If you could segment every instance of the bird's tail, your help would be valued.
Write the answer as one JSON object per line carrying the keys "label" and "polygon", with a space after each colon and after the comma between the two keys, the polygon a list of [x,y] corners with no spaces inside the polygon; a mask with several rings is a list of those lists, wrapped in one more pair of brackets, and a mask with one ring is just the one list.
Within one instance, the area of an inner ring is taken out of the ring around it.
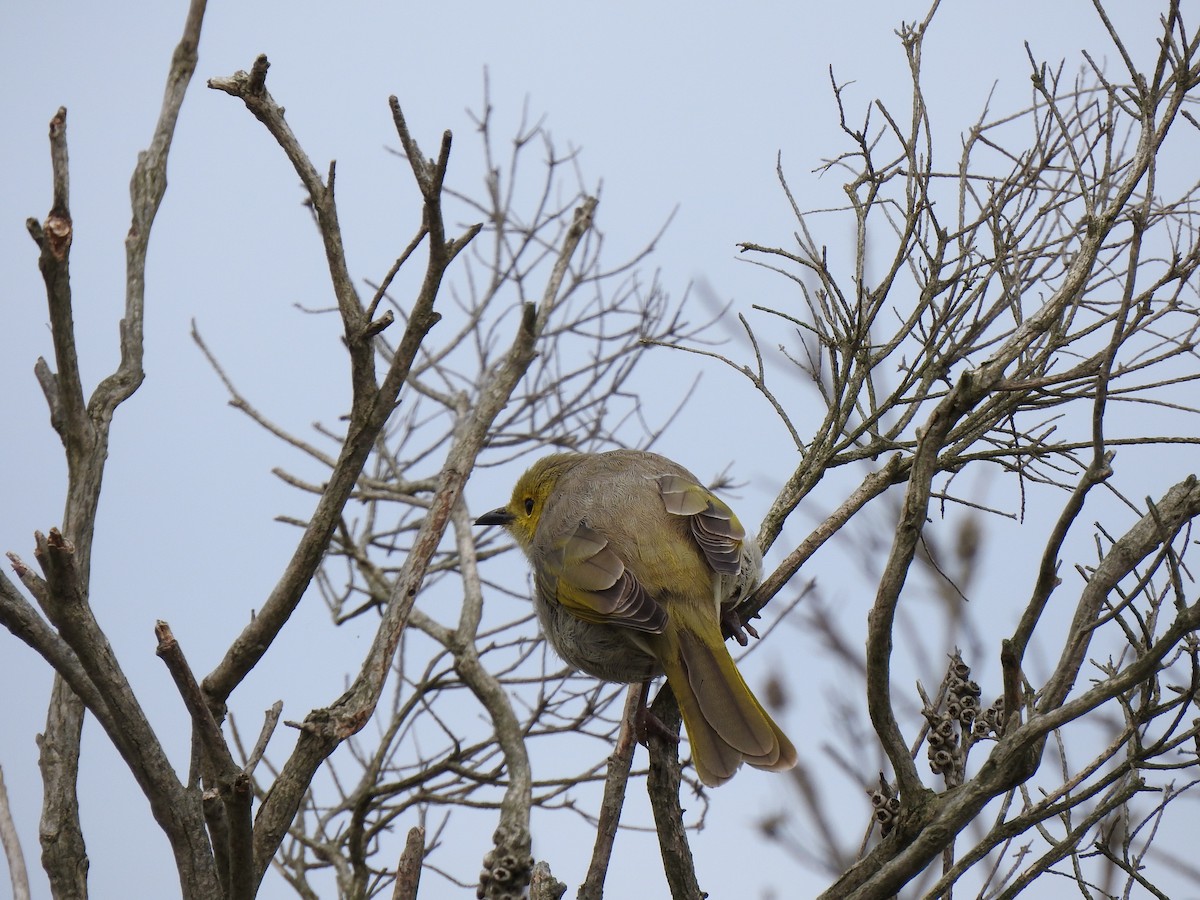
{"label": "bird's tail", "polygon": [[797,762],[796,750],[791,742],[757,700],[742,677],[717,630],[703,637],[690,628],[673,628],[663,635],[668,645],[661,659],[670,685],[679,703],[698,775],[706,785],[716,786],[730,779],[743,762],[762,769],[781,771],[792,768]]}

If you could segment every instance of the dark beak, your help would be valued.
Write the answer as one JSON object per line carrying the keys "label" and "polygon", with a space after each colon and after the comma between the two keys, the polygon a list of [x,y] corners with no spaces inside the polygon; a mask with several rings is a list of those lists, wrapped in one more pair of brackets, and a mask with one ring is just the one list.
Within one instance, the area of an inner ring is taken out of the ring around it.
{"label": "dark beak", "polygon": [[486,513],[477,518],[474,523],[476,525],[496,525],[505,526],[512,522],[514,518],[513,514],[505,507],[501,507]]}

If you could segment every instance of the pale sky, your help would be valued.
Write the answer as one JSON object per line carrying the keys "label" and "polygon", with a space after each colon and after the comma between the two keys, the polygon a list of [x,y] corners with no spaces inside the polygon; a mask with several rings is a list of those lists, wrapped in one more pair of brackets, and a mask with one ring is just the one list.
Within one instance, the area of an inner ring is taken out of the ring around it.
{"label": "pale sky", "polygon": [[[399,159],[386,97],[396,93],[422,149],[432,154],[445,127],[455,132],[450,181],[473,190],[484,174],[466,109],[479,106],[486,66],[501,137],[511,132],[524,104],[546,123],[560,149],[581,148],[580,166],[590,184],[604,182],[597,220],[613,261],[643,246],[678,206],[674,221],[646,266],[678,298],[695,281],[746,314],[753,303],[788,303],[789,283],[737,260],[736,243],[788,244],[795,224],[774,175],[779,153],[801,205],[814,209],[843,203],[840,175],[812,171],[843,148],[828,80],[830,65],[858,111],[876,96],[904,112],[910,88],[897,26],[924,16],[928,6],[904,0],[840,3],[464,3],[456,4],[268,2],[211,5],[171,157],[169,187],[149,249],[145,385],[117,412],[95,547],[92,601],[180,769],[186,765],[188,725],[154,647],[153,620],[168,619],[199,672],[207,672],[281,570],[296,532],[273,517],[306,515],[311,501],[277,481],[271,467],[306,465],[227,406],[224,390],[188,337],[193,318],[242,390],[280,423],[303,435],[314,421],[334,422],[348,396],[338,322],[294,309],[331,304],[323,257],[297,179],[275,144],[237,100],[206,88],[205,80],[247,68],[260,51],[272,60],[267,85],[316,164],[337,158],[341,218],[354,277],[379,279],[416,227],[420,212],[407,168]],[[46,125],[60,104],[68,107],[75,312],[86,391],[115,365],[123,288],[128,176],[156,121],[168,60],[182,24],[184,4],[87,4],[60,2],[6,4],[0,12],[1,160],[8,175],[0,185],[0,414],[6,436],[0,475],[0,548],[32,559],[32,532],[59,524],[65,481],[62,453],[32,371],[38,355],[52,356],[44,296],[26,217],[44,218],[51,202]],[[957,158],[957,135],[974,121],[992,90],[992,110],[1018,109],[1030,95],[1026,40],[1038,58],[1077,70],[1085,47],[1100,59],[1113,57],[1090,3],[945,1],[926,42],[925,85],[948,168]],[[707,478],[726,468],[751,485],[735,505],[744,522],[762,519],[774,484],[795,464],[788,440],[758,396],[724,372],[705,370],[708,397],[741,390],[735,403],[693,404],[656,447]],[[706,829],[693,837],[701,884],[714,897],[809,897],[828,883],[752,834],[755,815],[793,803],[776,776],[748,770],[713,794]],[[93,721],[86,728],[81,791],[94,897],[121,897],[132,873],[171,897],[177,882],[170,854],[137,788]],[[291,720],[337,697],[343,671],[368,638],[367,625],[334,634],[319,598],[311,597],[267,660],[234,697],[235,711],[255,730],[261,710],[282,697]],[[37,896],[46,896],[37,840],[40,793],[34,737],[43,724],[51,673],[30,649],[0,632],[0,756]],[[743,667],[753,685],[780,664],[806,697],[785,723],[808,763],[821,764],[820,736],[833,715],[817,697],[824,682],[820,647],[795,630],[783,629]],[[573,817],[537,815],[533,848],[574,891],[583,875],[589,831]],[[621,834],[609,880],[611,896],[665,896],[656,844],[649,834]],[[870,588],[825,558],[806,569],[852,618],[865,619]],[[1158,12],[1113,3],[1139,58],[1150,59]],[[867,820],[866,798],[831,773],[822,790],[845,807],[849,834]],[[473,513],[505,500],[510,484],[487,472],[467,487]],[[295,896],[272,874],[261,896]],[[1179,468],[1146,486],[1151,495],[1184,474]],[[473,863],[459,861],[459,873],[472,873],[487,845],[488,825]],[[281,728],[274,757],[281,761],[294,736]],[[650,820],[634,789],[632,820]],[[827,240],[853,237],[841,224]]]}

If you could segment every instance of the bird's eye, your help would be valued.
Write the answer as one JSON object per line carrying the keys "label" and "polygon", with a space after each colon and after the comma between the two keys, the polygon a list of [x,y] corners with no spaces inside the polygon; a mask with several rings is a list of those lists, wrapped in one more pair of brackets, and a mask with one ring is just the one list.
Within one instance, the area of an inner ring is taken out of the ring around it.
{"label": "bird's eye", "polygon": [[527,515],[531,515],[533,511],[534,505],[534,499],[528,496],[525,500],[525,511]]}

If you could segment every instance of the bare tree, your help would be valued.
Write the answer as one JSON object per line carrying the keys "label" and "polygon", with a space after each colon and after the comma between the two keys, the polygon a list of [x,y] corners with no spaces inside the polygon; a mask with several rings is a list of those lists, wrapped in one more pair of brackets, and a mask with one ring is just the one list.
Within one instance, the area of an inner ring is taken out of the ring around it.
{"label": "bare tree", "polygon": [[[426,158],[394,97],[389,104],[402,156],[423,199],[413,236],[388,271],[362,288],[347,264],[335,196],[336,168],[318,172],[266,87],[268,59],[208,85],[241,101],[272,137],[302,182],[325,252],[353,390],[347,416],[309,439],[280,427],[193,332],[237,408],[324,471],[318,482],[278,471],[315,504],[271,593],[210,674],[197,679],[166,622],[158,624],[159,650],[193,721],[193,768],[183,777],[173,770],[87,601],[90,554],[112,413],[141,383],[144,260],[180,102],[194,68],[204,4],[190,8],[156,133],[135,174],[120,366],[85,398],[74,341],[68,268],[72,240],[64,110],[52,120],[53,206],[45,221],[28,225],[40,249],[56,357],[36,370],[68,459],[69,493],[61,527],[36,536],[35,568],[12,557],[27,594],[0,575],[0,621],[55,669],[58,679],[42,744],[44,864],[56,897],[86,897],[87,860],[75,794],[84,711],[97,719],[134,775],[172,847],[184,897],[252,898],[272,865],[302,897],[318,897],[330,871],[341,897],[417,897],[423,870],[490,897],[559,897],[565,889],[531,853],[532,810],[585,817],[597,834],[580,897],[601,897],[628,785],[645,781],[672,896],[702,897],[687,841],[680,787],[706,797],[678,743],[651,737],[649,769],[633,769],[635,694],[571,673],[538,641],[522,572],[503,566],[509,547],[474,530],[461,493],[470,473],[549,449],[651,445],[667,422],[649,420],[638,395],[637,368],[649,346],[667,346],[735,367],[793,437],[796,462],[758,533],[765,552],[819,485],[838,484],[837,507],[789,551],[740,612],[814,628],[846,671],[842,744],[835,761],[864,790],[857,837],[814,788],[809,764],[793,774],[800,812],[762,827],[832,879],[826,897],[950,896],[955,889],[1007,898],[1047,875],[1064,874],[1090,895],[1156,894],[1160,871],[1187,866],[1154,843],[1163,820],[1200,778],[1200,606],[1186,561],[1200,488],[1185,471],[1159,497],[1130,501],[1117,453],[1147,460],[1169,445],[1196,446],[1197,184],[1165,185],[1159,161],[1195,146],[1200,41],[1168,2],[1153,66],[1143,71],[1097,1],[1122,71],[1106,72],[1087,53],[1077,78],[1030,57],[1033,93],[1028,109],[981,116],[950,154],[923,93],[921,57],[932,16],[899,32],[911,66],[912,104],[903,114],[876,102],[856,116],[843,85],[830,76],[848,148],[823,167],[848,179],[843,210],[805,212],[780,168],[780,184],[797,217],[794,246],[741,245],[746,255],[794,284],[793,298],[743,319],[748,361],[713,352],[688,296],[674,303],[636,258],[610,266],[593,219],[597,203],[569,153],[561,156],[538,123],[523,123],[502,159],[487,92],[476,122],[488,170],[481,193],[446,181],[451,134]],[[253,739],[226,711],[231,696],[268,652],[304,597],[324,599],[333,626],[370,623],[371,642],[355,670],[300,722],[290,754],[272,748],[278,704]],[[992,513],[1022,518],[1032,496],[1057,512],[1027,524],[1045,533],[1035,583],[1011,586],[1020,601],[1002,640],[987,637],[965,602]],[[861,650],[799,570],[848,525],[876,515],[886,523],[863,556],[875,590]],[[493,838],[480,872],[445,871],[438,850],[462,823],[485,823]],[[1064,560],[1086,502],[1106,493],[1122,504],[1095,531],[1095,560]],[[976,470],[1000,472],[1005,499],[983,505],[972,492]],[[903,663],[938,689],[906,691],[895,678],[899,637],[910,638]],[[919,594],[936,594],[941,633],[922,627]],[[1162,430],[1114,411],[1133,404],[1161,412]],[[847,253],[820,235],[849,221],[856,239]],[[825,415],[806,435],[797,413],[817,395]],[[660,691],[653,708],[665,725],[679,729],[672,696]],[[981,686],[971,672],[995,658],[999,678]],[[569,733],[593,753],[554,754]],[[1056,634],[1050,603],[1074,610]],[[1075,562],[1077,582],[1059,577],[1063,561]],[[792,344],[773,356],[781,327]]]}
{"label": "bare tree", "polygon": [[[985,109],[950,167],[924,98],[920,57],[936,2],[925,20],[899,32],[911,62],[912,105],[901,115],[877,102],[856,120],[833,82],[849,147],[825,168],[850,174],[846,189],[857,238],[852,259],[834,258],[796,202],[797,246],[789,250],[745,243],[743,249],[797,283],[800,309],[764,309],[795,327],[794,364],[810,378],[828,410],[763,528],[765,545],[814,487],[837,467],[881,458],[838,510],[792,553],[759,594],[762,603],[869,500],[902,482],[893,535],[878,545],[878,589],[867,621],[865,661],[816,603],[807,616],[865,687],[866,711],[890,769],[870,788],[879,840],[866,852],[834,836],[830,810],[817,803],[801,769],[796,787],[808,801],[808,828],[825,837],[808,858],[836,877],[827,897],[889,897],[913,881],[927,896],[949,896],[957,884],[982,896],[1013,896],[1049,871],[1067,875],[1085,895],[1126,896],[1137,890],[1164,897],[1153,883],[1173,862],[1152,847],[1166,810],[1197,783],[1197,643],[1200,609],[1185,559],[1200,498],[1195,475],[1183,470],[1164,494],[1135,503],[1121,485],[1170,446],[1195,446],[1197,298],[1197,184],[1174,185],[1160,170],[1175,141],[1195,149],[1195,120],[1187,110],[1200,83],[1200,45],[1174,2],[1167,5],[1153,67],[1144,72],[1096,3],[1124,71],[1115,77],[1085,53],[1083,71],[1073,79],[1030,56],[1033,97],[1028,110],[996,116]],[[1004,472],[1013,493],[1002,504],[1023,518],[1028,494],[1060,492],[1057,517],[1043,514],[1044,545],[1035,583],[1015,587],[1017,614],[1004,640],[982,640],[962,602],[980,537],[976,518],[941,533],[931,518],[949,506],[975,510],[968,473],[986,466]],[[1083,505],[1099,488],[1121,501],[1110,525],[1095,527],[1095,560],[1074,560],[1075,583],[1060,576],[1066,540],[1081,530]],[[907,697],[891,677],[901,628],[928,678],[941,675],[929,662],[939,650],[951,658],[938,692]],[[919,624],[922,569],[951,590],[944,607],[951,637],[943,645]],[[998,660],[1001,678],[985,695],[953,643],[964,638]],[[1028,652],[1035,633],[1058,643],[1057,657],[1040,678]],[[1060,638],[1046,611],[1052,600],[1075,609]],[[1116,413],[1121,408],[1164,410],[1164,432],[1151,432],[1150,418]],[[867,786],[873,773],[843,756]],[[1041,765],[1049,741],[1056,764]],[[781,822],[768,822],[768,832],[783,837]],[[774,400],[760,371],[754,383]],[[1122,473],[1118,450],[1134,464]]]}

